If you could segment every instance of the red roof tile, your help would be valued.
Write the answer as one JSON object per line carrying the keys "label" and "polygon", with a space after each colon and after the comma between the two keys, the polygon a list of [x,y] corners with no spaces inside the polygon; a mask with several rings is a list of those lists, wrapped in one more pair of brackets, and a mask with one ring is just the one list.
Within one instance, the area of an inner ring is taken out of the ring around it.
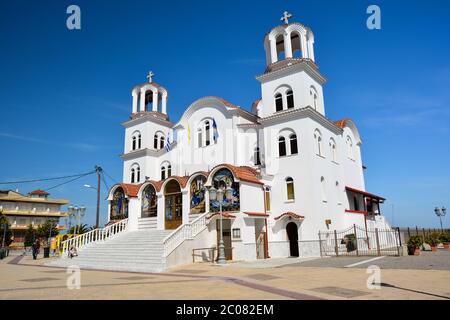
{"label": "red roof tile", "polygon": [[285,217],[289,217],[294,219],[297,220],[303,220],[305,217],[301,215],[296,214],[292,212],[286,212],[277,217],[275,217],[275,220],[277,220],[281,219]]}
{"label": "red roof tile", "polygon": [[49,193],[41,189],[37,189],[37,190],[32,191],[28,194],[33,195],[49,195]]}

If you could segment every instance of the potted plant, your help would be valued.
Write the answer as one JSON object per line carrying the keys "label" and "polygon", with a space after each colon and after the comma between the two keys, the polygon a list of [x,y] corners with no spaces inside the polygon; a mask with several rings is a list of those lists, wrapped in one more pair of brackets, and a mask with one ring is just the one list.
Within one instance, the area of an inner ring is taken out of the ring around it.
{"label": "potted plant", "polygon": [[439,237],[440,243],[441,241],[445,249],[450,249],[450,232],[444,232],[440,234]]}
{"label": "potted plant", "polygon": [[411,255],[420,255],[420,249],[423,243],[423,239],[422,236],[415,235],[417,236],[411,236],[408,241],[408,253]]}
{"label": "potted plant", "polygon": [[440,241],[438,237],[435,233],[432,233],[425,237],[425,243],[429,244],[431,248],[432,251],[435,252],[437,251],[437,245],[438,245]]}
{"label": "potted plant", "polygon": [[351,252],[355,250],[356,250],[357,246],[356,240],[357,242],[356,236],[353,234],[348,234],[346,235],[345,235],[341,242],[341,243],[346,245],[347,251],[347,252]]}

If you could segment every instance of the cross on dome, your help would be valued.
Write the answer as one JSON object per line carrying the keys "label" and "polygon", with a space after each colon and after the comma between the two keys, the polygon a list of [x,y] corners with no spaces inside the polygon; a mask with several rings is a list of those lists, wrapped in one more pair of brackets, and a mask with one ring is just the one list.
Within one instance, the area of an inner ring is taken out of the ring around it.
{"label": "cross on dome", "polygon": [[283,21],[284,19],[285,24],[286,24],[290,23],[288,21],[288,19],[292,17],[292,14],[288,13],[286,10],[283,14],[283,15],[280,20]]}
{"label": "cross on dome", "polygon": [[151,71],[149,71],[147,77],[149,83],[153,82],[152,81],[152,77],[154,76],[154,73]]}

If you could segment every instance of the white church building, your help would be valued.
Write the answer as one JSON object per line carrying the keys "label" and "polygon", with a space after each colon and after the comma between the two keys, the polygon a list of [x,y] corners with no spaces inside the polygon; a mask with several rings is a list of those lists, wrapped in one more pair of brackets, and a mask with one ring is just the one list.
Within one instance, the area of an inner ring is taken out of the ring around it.
{"label": "white church building", "polygon": [[[101,244],[97,244],[100,231],[81,242],[79,260],[83,266],[83,253],[91,265],[139,270],[163,270],[168,267],[195,261],[211,261],[216,260],[221,218],[227,260],[247,260],[295,256],[320,256],[319,231],[346,229],[354,224],[362,228],[390,228],[380,213],[380,205],[385,198],[366,192],[361,151],[362,139],[354,122],[350,119],[332,120],[327,117],[323,92],[326,80],[320,71],[314,55],[314,36],[311,29],[299,23],[289,23],[285,14],[283,24],[272,29],[263,38],[267,67],[255,78],[261,85],[261,95],[248,110],[216,96],[205,96],[190,104],[177,122],[169,120],[169,90],[153,81],[154,74],[149,73],[147,82],[135,86],[131,91],[132,99],[131,117],[122,124],[125,129],[123,160],[123,182],[112,187],[108,197],[109,230]],[[224,189],[226,196],[222,202],[222,216],[219,201],[211,199],[211,192]],[[115,256],[101,261],[94,261],[109,246],[115,250]]]}

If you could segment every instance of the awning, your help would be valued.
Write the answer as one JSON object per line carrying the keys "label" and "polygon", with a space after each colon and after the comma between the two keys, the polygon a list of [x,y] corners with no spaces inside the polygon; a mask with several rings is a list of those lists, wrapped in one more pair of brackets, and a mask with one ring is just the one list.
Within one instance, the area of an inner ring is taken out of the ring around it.
{"label": "awning", "polygon": [[[227,212],[223,212],[222,214],[223,218],[235,219],[237,217],[232,214]],[[220,217],[220,212],[215,212],[217,213],[213,213],[208,216],[207,215],[207,219],[211,219],[216,216]]]}
{"label": "awning", "polygon": [[375,195],[367,192],[365,191],[360,190],[350,187],[346,186],[346,190],[351,192],[363,195],[364,197],[379,201],[380,202],[384,202],[386,199],[380,196]]}
{"label": "awning", "polygon": [[250,217],[255,218],[265,218],[269,217],[269,214],[262,212],[243,212]]}
{"label": "awning", "polygon": [[295,220],[300,221],[304,220],[305,217],[301,215],[296,214],[292,212],[286,212],[277,217],[275,217],[275,220],[280,220],[284,218],[294,219]]}

